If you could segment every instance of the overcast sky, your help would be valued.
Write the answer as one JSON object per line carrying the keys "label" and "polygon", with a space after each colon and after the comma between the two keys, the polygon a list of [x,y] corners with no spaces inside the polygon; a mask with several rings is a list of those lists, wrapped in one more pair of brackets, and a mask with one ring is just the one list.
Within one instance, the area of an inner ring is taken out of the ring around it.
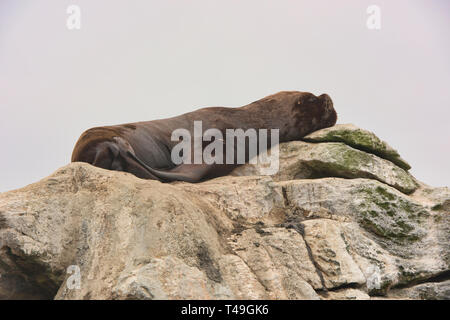
{"label": "overcast sky", "polygon": [[[339,116],[338,123],[351,123],[374,132],[396,149],[412,166],[411,172],[419,179],[432,186],[450,186],[450,176],[450,89],[450,1],[428,0],[279,1],[247,0],[135,1],[88,0],[84,1],[44,0],[36,1],[0,0],[0,192],[21,187],[45,177],[69,162],[73,147],[80,134],[89,127],[165,118],[206,106],[240,106],[281,90],[309,91],[315,94],[328,93],[332,98]],[[67,30],[67,6],[77,4],[81,10],[81,30]],[[367,7],[374,4],[381,8],[381,30],[367,29]]]}

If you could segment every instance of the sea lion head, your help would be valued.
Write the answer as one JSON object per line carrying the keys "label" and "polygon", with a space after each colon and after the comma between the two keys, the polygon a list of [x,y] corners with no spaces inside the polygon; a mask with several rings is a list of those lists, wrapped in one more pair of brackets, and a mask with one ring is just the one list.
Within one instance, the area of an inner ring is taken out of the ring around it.
{"label": "sea lion head", "polygon": [[[252,121],[256,122],[262,127],[280,128],[280,141],[291,141],[300,139],[312,132],[335,125],[337,118],[337,114],[334,109],[332,99],[326,94],[322,94],[317,96],[309,92],[293,91],[283,91],[270,95],[249,105],[252,110]],[[263,119],[258,123],[258,118]]]}
{"label": "sea lion head", "polygon": [[296,127],[301,130],[301,134],[302,136],[321,129],[333,126],[336,124],[337,118],[337,114],[333,106],[333,103],[330,97],[326,94],[322,94],[318,96],[308,92],[299,92],[296,96],[296,100],[294,104]]}

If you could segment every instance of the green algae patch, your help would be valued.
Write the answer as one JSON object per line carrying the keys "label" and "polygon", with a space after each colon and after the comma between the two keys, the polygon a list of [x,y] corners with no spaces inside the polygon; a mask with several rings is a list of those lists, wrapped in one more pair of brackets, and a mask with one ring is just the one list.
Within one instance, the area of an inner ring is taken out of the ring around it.
{"label": "green algae patch", "polygon": [[417,185],[412,176],[406,171],[389,162],[374,155],[353,148],[343,143],[320,143],[309,148],[309,155],[302,154],[304,165],[312,171],[311,178],[333,177],[352,178],[365,178],[377,180],[393,187],[404,193],[408,194],[417,189]]}
{"label": "green algae patch", "polygon": [[400,196],[388,187],[380,185],[375,187],[374,185],[370,185],[359,189],[354,193],[359,200],[357,207],[359,214],[358,221],[365,229],[378,236],[400,244],[417,241],[423,238],[426,233],[423,223],[424,223],[429,214],[422,206],[411,201],[408,198]]}
{"label": "green algae patch", "polygon": [[411,167],[405,160],[400,157],[399,153],[385,142],[378,138],[374,133],[357,127],[351,124],[343,124],[320,130],[307,135],[303,140],[309,142],[342,142],[354,148],[373,154],[390,161],[405,170],[409,170]]}

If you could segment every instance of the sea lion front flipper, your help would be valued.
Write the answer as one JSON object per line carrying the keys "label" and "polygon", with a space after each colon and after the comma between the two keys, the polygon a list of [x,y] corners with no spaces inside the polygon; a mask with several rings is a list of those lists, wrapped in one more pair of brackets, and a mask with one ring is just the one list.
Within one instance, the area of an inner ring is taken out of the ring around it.
{"label": "sea lion front flipper", "polygon": [[130,156],[153,175],[163,180],[168,181],[183,181],[193,183],[197,182],[204,178],[212,168],[212,165],[202,164],[181,164],[170,170],[165,170],[155,169],[147,165],[132,152],[128,152],[129,157]]}
{"label": "sea lion front flipper", "polygon": [[92,165],[105,169],[110,169],[111,164],[113,160],[112,157],[114,157],[113,153],[110,147],[110,143],[105,143],[96,148],[95,157],[92,163]]}

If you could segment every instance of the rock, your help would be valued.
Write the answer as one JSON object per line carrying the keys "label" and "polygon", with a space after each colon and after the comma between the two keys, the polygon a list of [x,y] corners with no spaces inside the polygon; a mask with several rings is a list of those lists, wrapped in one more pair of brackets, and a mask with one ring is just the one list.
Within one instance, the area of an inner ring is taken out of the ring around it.
{"label": "rock", "polygon": [[[140,299],[210,299],[214,298],[221,299],[229,299],[232,295],[231,291],[218,285],[213,282],[208,281],[207,275],[196,267],[187,265],[183,260],[172,256],[167,256],[160,258],[153,258],[144,265],[132,271],[128,270],[119,276],[118,283],[113,289],[113,298]],[[59,296],[64,297],[68,294],[66,287],[64,291],[59,293]]]}
{"label": "rock", "polygon": [[249,267],[258,278],[268,293],[268,299],[320,299],[314,290],[323,288],[321,281],[314,265],[310,259],[307,247],[301,235],[293,229],[277,228],[264,228],[248,229],[231,237],[231,244],[233,249],[236,253]]}
{"label": "rock", "polygon": [[[81,299],[87,297],[99,299],[116,298],[112,294],[124,271],[137,272],[139,279],[145,279],[145,272],[156,272],[168,264],[168,256],[181,260],[186,264],[185,268],[196,268],[207,278],[212,287],[220,278],[215,254],[225,251],[217,231],[208,220],[213,210],[206,212],[189,200],[189,196],[176,186],[138,179],[130,174],[101,170],[85,164],[71,164],[38,183],[11,193],[1,194],[0,207],[5,223],[0,231],[0,246],[5,253],[12,252],[11,260],[19,266],[15,269],[0,270],[1,274],[10,274],[22,270],[23,281],[42,291],[42,298],[53,297],[65,278],[69,276],[66,271],[71,264],[81,269],[81,290],[59,290],[57,298]],[[152,293],[155,298],[176,298],[176,289],[167,291],[164,296],[158,296],[158,292]],[[135,271],[142,266],[150,264],[144,273]],[[36,274],[29,280],[29,270],[35,270]],[[195,273],[189,272],[186,277],[194,277]],[[4,284],[0,283],[0,294]],[[156,263],[154,258],[163,259]],[[119,297],[126,298],[128,294]]]}
{"label": "rock", "polygon": [[450,189],[447,187],[443,187],[433,188],[426,185],[420,182],[420,187],[410,196],[420,202],[429,207],[433,211],[450,212]]}
{"label": "rock", "polygon": [[449,265],[448,231],[449,221],[449,212],[444,213],[432,212],[425,206],[393,188],[374,180],[360,179],[345,180],[336,178],[325,178],[323,179],[288,181],[280,183],[288,203],[298,211],[302,212],[306,219],[314,219],[325,217],[339,221],[350,252],[361,257],[358,261],[362,271],[366,273],[366,278],[373,267],[379,267],[381,277],[382,287],[388,287],[392,285],[429,278],[448,269]]}
{"label": "rock", "polygon": [[0,299],[381,299],[450,299],[448,287],[450,258],[450,193],[447,188],[433,188],[417,181],[405,171],[389,161],[341,143],[310,143],[300,141],[280,144],[280,171],[273,176],[258,176],[258,165],[245,165],[234,172],[234,176],[226,176],[196,184],[182,183],[164,183],[139,179],[127,173],[103,170],[84,163],[72,163],[58,170],[50,176],[23,188],[0,194]]}
{"label": "rock", "polygon": [[325,178],[309,180],[295,180],[280,183],[290,204],[294,204],[298,207],[311,212],[327,211],[332,215],[342,215],[350,217],[368,231],[375,235],[389,247],[397,243],[403,245],[414,242],[424,237],[427,231],[423,224],[429,215],[428,211],[422,206],[403,194],[392,188],[377,181],[365,179],[350,179]]}
{"label": "rock", "polygon": [[366,284],[366,279],[356,263],[353,260],[348,251],[340,230],[338,222],[328,219],[314,219],[303,222],[304,228],[304,234],[305,240],[311,251],[312,259],[316,264],[326,287],[330,289],[341,287],[344,285],[359,284]]}
{"label": "rock", "polygon": [[368,294],[361,290],[353,289],[349,288],[351,289],[346,289],[335,291],[329,291],[325,296],[324,294],[324,299],[329,300],[370,300],[370,296]]}
{"label": "rock", "polygon": [[314,142],[342,142],[356,149],[371,153],[388,160],[405,170],[409,170],[411,167],[407,162],[400,157],[399,153],[385,142],[379,139],[376,135],[369,131],[359,128],[352,124],[340,124],[331,127],[316,131],[304,137],[303,141]]}
{"label": "rock", "polygon": [[283,221],[284,200],[281,187],[274,182],[272,178],[267,176],[262,177],[248,176],[236,178],[234,177],[224,177],[207,181],[201,184],[194,184],[189,188],[189,192],[194,196],[199,196],[203,199],[212,202],[220,210],[225,213],[228,218],[236,222],[243,221],[247,223],[255,223],[260,222],[276,224]]}
{"label": "rock", "polygon": [[450,280],[440,282],[433,282],[421,284],[414,286],[406,288],[393,290],[389,293],[389,297],[397,299],[404,299],[427,300],[446,300],[450,299]]}
{"label": "rock", "polygon": [[386,295],[387,291],[393,286],[399,283],[399,266],[404,261],[397,258],[386,249],[369,237],[370,235],[360,231],[358,225],[354,223],[346,223],[341,225],[342,235],[348,251],[357,265],[363,273],[366,280],[366,292],[372,296],[381,296]]}
{"label": "rock", "polygon": [[[274,177],[275,180],[280,181],[296,179],[313,179],[323,177],[362,178],[374,179],[389,185],[407,194],[412,193],[418,186],[414,178],[406,171],[398,167],[391,162],[374,155],[353,148],[342,143],[309,143],[298,141],[280,144],[280,170]],[[259,164],[247,164],[234,170],[232,175],[241,176],[259,174],[260,170]]]}

